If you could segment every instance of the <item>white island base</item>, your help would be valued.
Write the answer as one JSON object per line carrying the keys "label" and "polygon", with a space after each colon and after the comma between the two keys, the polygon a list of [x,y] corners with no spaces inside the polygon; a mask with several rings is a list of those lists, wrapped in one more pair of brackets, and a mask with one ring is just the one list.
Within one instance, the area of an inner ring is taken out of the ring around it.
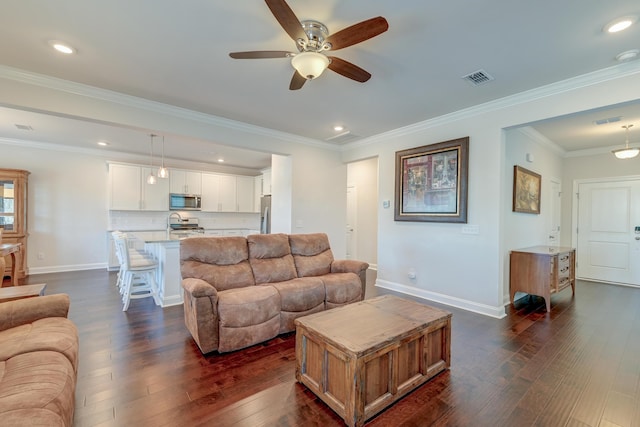
{"label": "white island base", "polygon": [[159,261],[159,270],[156,279],[158,286],[158,297],[159,305],[163,307],[178,305],[183,304],[183,294],[181,284],[180,261],[180,240],[145,240],[145,250],[154,256]]}

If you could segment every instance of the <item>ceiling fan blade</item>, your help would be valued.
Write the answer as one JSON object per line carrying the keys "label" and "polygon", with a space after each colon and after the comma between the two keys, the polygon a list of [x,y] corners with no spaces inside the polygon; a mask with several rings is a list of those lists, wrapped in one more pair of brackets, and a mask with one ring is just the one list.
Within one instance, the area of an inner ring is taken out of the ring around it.
{"label": "ceiling fan blade", "polygon": [[328,68],[337,73],[343,76],[359,82],[363,83],[367,81],[371,78],[371,74],[359,67],[349,62],[336,57],[329,57],[330,61]]}
{"label": "ceiling fan blade", "polygon": [[374,37],[386,31],[389,27],[388,23],[384,17],[375,17],[350,26],[328,37],[325,41],[331,44],[331,50],[336,50],[351,46]]}
{"label": "ceiling fan blade", "polygon": [[235,52],[229,53],[229,57],[236,59],[258,59],[279,58],[283,58],[290,57],[291,53],[287,51],[247,51],[245,52]]}
{"label": "ceiling fan blade", "polygon": [[289,6],[284,0],[265,0],[267,5],[277,20],[290,37],[295,41],[299,39],[307,40],[306,34],[299,20]]}
{"label": "ceiling fan blade", "polygon": [[302,76],[296,71],[294,71],[294,74],[291,80],[289,88],[291,90],[298,90],[302,88],[305,83],[307,79]]}

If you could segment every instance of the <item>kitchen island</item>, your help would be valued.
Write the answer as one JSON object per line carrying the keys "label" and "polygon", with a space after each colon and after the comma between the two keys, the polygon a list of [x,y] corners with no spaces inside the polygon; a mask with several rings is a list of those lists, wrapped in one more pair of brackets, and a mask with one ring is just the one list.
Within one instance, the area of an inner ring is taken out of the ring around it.
{"label": "kitchen island", "polygon": [[182,304],[183,298],[181,283],[180,263],[179,259],[180,251],[180,240],[172,237],[168,232],[166,238],[154,239],[145,239],[145,244],[144,249],[158,260],[159,266],[158,273],[156,277],[156,281],[158,286],[158,301],[160,301],[160,306],[165,307]]}
{"label": "kitchen island", "polygon": [[144,249],[155,257],[159,263],[159,271],[156,279],[158,286],[158,299],[162,307],[178,305],[183,303],[183,294],[181,284],[180,261],[180,240],[196,236],[235,235],[242,235],[253,234],[255,230],[243,229],[235,229],[231,230],[205,230],[205,234],[193,233],[189,233],[180,235],[173,232],[167,232],[161,237],[159,232],[154,233],[150,236],[141,238],[144,242]]}

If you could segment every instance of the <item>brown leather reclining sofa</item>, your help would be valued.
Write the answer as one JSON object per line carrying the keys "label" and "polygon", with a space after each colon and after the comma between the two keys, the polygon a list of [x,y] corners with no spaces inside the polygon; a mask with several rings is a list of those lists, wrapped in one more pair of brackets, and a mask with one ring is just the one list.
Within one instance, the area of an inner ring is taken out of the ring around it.
{"label": "brown leather reclining sofa", "polygon": [[268,340],[280,334],[295,330],[294,320],[299,317],[364,299],[367,263],[353,260],[334,260],[327,235],[323,233],[309,234],[262,234],[245,237],[195,237],[182,240],[180,246],[180,257],[186,325],[203,354],[213,351],[227,352],[250,346]]}
{"label": "brown leather reclining sofa", "polygon": [[69,306],[69,297],[65,294],[56,294],[0,303],[0,426],[71,426],[73,422],[78,356],[78,335],[76,327],[67,317]]}

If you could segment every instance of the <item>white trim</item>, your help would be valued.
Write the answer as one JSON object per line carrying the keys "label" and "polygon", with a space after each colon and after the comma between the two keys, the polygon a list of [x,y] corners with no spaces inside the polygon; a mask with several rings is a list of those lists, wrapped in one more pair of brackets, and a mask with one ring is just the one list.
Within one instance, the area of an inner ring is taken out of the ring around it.
{"label": "white trim", "polygon": [[499,319],[506,317],[504,306],[499,306],[495,307],[441,294],[428,291],[388,281],[377,279],[375,285],[377,287],[390,290],[420,298],[454,307]]}
{"label": "white trim", "polygon": [[109,102],[161,114],[206,124],[240,131],[259,136],[271,137],[284,141],[323,148],[339,152],[341,147],[321,141],[246,123],[199,112],[121,93],[31,72],[11,67],[0,65],[0,78],[37,86],[81,96],[101,101]]}
{"label": "white trim", "polygon": [[108,263],[104,262],[104,263],[81,264],[79,265],[62,265],[58,266],[36,267],[29,267],[27,273],[29,275],[66,272],[91,270],[104,269],[108,269]]}
{"label": "white trim", "polygon": [[512,107],[521,104],[553,95],[570,91],[627,76],[640,73],[640,61],[635,61],[618,65],[582,75],[491,101],[420,122],[343,145],[343,151],[384,142],[405,136],[423,132],[431,128],[466,119],[482,114]]}
{"label": "white trim", "polygon": [[174,296],[164,297],[162,300],[160,306],[163,308],[171,306],[182,305],[183,303],[182,297],[179,295],[172,295]]}

